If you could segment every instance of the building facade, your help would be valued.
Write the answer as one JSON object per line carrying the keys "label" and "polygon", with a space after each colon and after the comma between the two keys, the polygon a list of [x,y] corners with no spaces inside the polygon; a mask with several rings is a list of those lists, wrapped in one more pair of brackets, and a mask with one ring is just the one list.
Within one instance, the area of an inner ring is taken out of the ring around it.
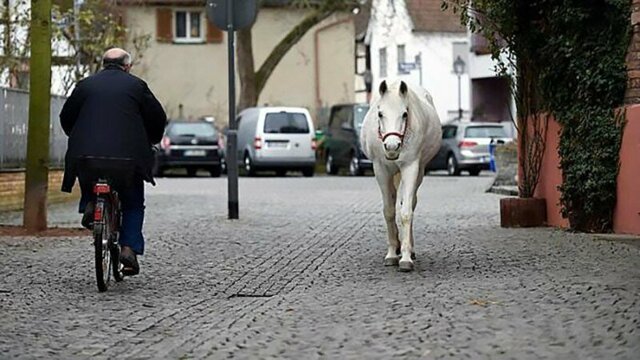
{"label": "building facade", "polygon": [[[164,106],[170,118],[193,118],[213,116],[218,124],[227,124],[227,87],[228,83],[227,46],[227,34],[213,27],[207,20],[203,3],[189,0],[152,0],[122,3],[126,25],[132,33],[150,33],[151,37],[149,45],[133,72],[145,79]],[[312,114],[320,114],[323,109],[337,103],[354,101],[355,45],[355,34],[353,17],[351,13],[334,14],[310,30],[286,55],[273,72],[259,98],[258,105],[289,106],[300,106],[309,109]],[[274,47],[306,14],[308,10],[278,5],[261,8],[252,30],[255,67],[259,67]]]}
{"label": "building facade", "polygon": [[454,50],[457,44],[465,44],[468,40],[466,29],[461,25],[457,15],[450,12],[443,12],[440,8],[441,0],[373,0],[373,8],[366,41],[370,48],[371,58],[371,70],[374,91],[383,78],[397,78],[423,87],[431,93],[441,122],[445,122],[457,119],[462,109],[462,120],[470,118],[469,103],[469,79],[466,71],[460,77],[460,88],[458,76],[453,72]]}

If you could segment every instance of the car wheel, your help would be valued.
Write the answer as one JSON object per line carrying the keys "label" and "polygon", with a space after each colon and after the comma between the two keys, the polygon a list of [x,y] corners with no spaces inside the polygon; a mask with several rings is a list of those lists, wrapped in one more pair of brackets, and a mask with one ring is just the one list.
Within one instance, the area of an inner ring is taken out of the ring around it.
{"label": "car wheel", "polygon": [[448,156],[447,163],[447,171],[449,176],[459,176],[461,171],[458,166],[457,161],[454,156],[455,155],[451,154]]}
{"label": "car wheel", "polygon": [[187,168],[187,174],[189,177],[193,177],[197,176],[197,168],[195,168],[189,167],[191,168]]}
{"label": "car wheel", "polygon": [[214,166],[209,169],[209,171],[212,177],[220,177],[222,172],[222,168],[221,165],[217,165],[219,166]]}
{"label": "car wheel", "polygon": [[315,171],[314,167],[307,167],[309,168],[304,168],[302,171],[304,177],[311,177],[313,176]]}
{"label": "car wheel", "polygon": [[365,173],[364,172],[360,166],[358,157],[354,154],[353,154],[351,158],[350,164],[349,167],[349,174],[352,176],[361,176]]}
{"label": "car wheel", "polygon": [[255,176],[255,170],[252,163],[252,160],[249,154],[246,154],[244,158],[244,167],[245,171],[248,176]]}
{"label": "car wheel", "polygon": [[479,169],[472,169],[468,171],[471,176],[478,176],[480,174],[481,170]]}
{"label": "car wheel", "polygon": [[331,175],[335,175],[337,174],[339,169],[338,168],[335,164],[333,156],[331,153],[327,153],[326,158],[325,166],[326,168],[326,173]]}

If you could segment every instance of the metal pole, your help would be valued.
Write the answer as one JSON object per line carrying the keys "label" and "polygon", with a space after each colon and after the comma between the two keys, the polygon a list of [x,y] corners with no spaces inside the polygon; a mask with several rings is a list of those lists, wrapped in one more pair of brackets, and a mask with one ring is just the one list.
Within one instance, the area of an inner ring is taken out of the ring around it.
{"label": "metal pole", "polygon": [[81,72],[81,54],[80,47],[81,49],[80,30],[80,22],[79,18],[80,16],[80,12],[81,0],[74,0],[74,32],[76,52],[76,80],[80,80]]}
{"label": "metal pole", "polygon": [[238,183],[237,141],[236,107],[235,92],[235,52],[234,5],[234,0],[227,0],[228,22],[228,63],[229,103],[229,129],[227,137],[227,145],[228,199],[228,219],[239,219]]}
{"label": "metal pole", "polygon": [[459,114],[458,119],[460,122],[462,119],[462,115],[463,113],[461,105],[461,76],[462,75],[458,74],[458,105],[459,109],[458,110]]}
{"label": "metal pole", "polygon": [[423,82],[423,77],[422,66],[421,57],[422,53],[420,52],[419,51],[418,59],[420,60],[418,64],[419,70],[419,83],[422,88]]}

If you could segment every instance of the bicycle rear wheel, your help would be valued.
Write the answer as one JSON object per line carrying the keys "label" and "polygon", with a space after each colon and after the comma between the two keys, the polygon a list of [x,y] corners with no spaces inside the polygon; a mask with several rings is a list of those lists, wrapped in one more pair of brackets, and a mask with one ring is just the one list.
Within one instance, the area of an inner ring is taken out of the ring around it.
{"label": "bicycle rear wheel", "polygon": [[108,204],[103,199],[98,199],[95,209],[96,215],[93,219],[98,218],[101,220],[94,220],[94,235],[95,261],[95,265],[97,285],[100,292],[107,291],[109,285],[112,268],[112,251],[110,248],[111,226],[110,221],[110,214]]}

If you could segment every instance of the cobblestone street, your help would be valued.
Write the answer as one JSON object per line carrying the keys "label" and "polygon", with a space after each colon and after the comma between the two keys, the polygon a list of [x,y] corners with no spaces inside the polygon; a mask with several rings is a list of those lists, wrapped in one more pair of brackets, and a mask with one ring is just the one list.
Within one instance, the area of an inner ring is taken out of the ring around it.
{"label": "cobblestone street", "polygon": [[[0,238],[0,358],[111,358],[188,359],[192,358],[391,359],[490,359],[637,359],[640,351],[640,248],[637,244],[602,240],[591,235],[575,234],[553,229],[503,229],[499,227],[499,195],[486,193],[491,177],[449,177],[436,175],[427,177],[420,190],[415,222],[417,261],[414,273],[402,273],[382,265],[386,249],[386,234],[379,191],[373,177],[265,177],[240,179],[240,221],[227,221],[226,178],[162,178],[156,188],[147,187],[146,254],[141,259],[141,274],[114,285],[105,293],[98,293],[94,280],[93,250],[90,238]],[[54,223],[75,227],[80,221],[73,204],[54,206],[50,217]],[[20,213],[2,214],[0,219],[3,224],[19,222]]]}

